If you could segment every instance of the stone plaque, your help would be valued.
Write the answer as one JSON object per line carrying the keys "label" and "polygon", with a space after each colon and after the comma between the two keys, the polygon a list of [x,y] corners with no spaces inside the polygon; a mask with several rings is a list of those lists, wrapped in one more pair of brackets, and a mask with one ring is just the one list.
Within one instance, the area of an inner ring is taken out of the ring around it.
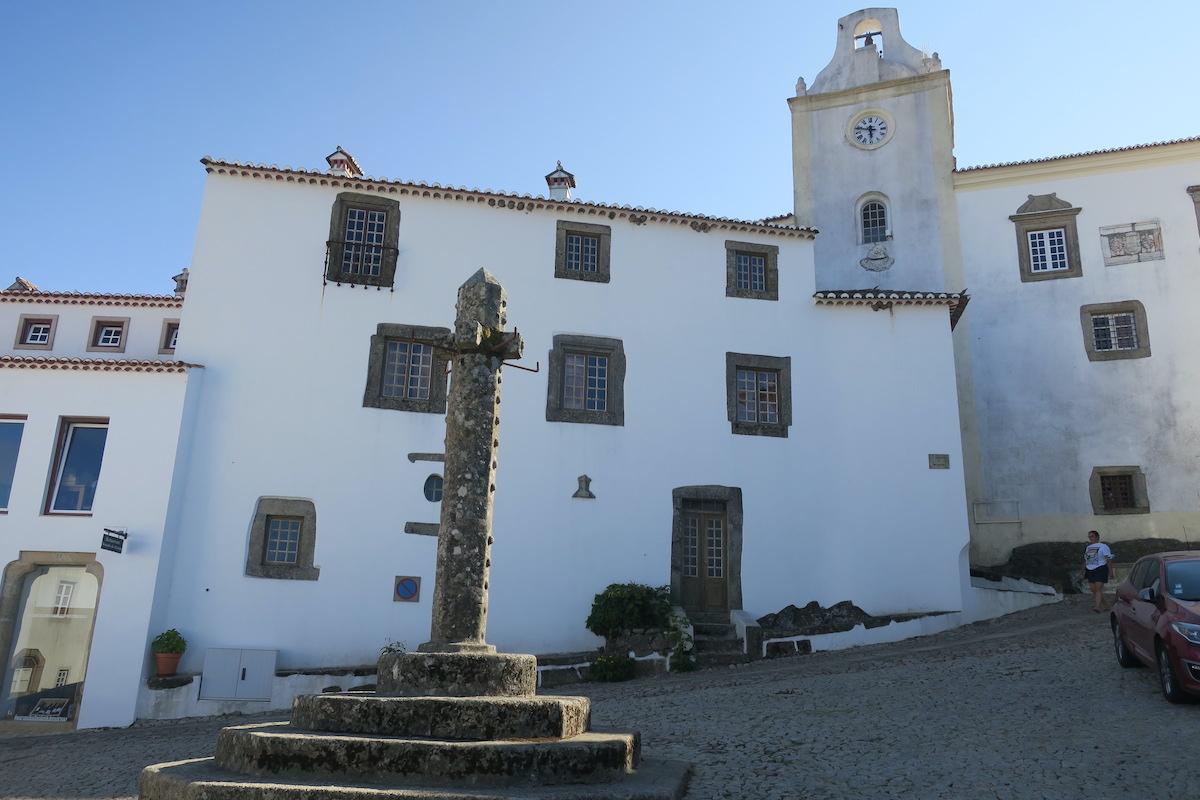
{"label": "stone plaque", "polygon": [[394,587],[393,600],[396,602],[419,602],[421,579],[419,576],[396,576],[394,582]]}
{"label": "stone plaque", "polygon": [[1108,266],[1164,259],[1161,228],[1158,219],[1144,222],[1102,227],[1100,231],[1104,263]]}
{"label": "stone plaque", "polygon": [[929,469],[950,469],[950,461],[949,454],[938,454],[932,453],[928,455],[928,463]]}

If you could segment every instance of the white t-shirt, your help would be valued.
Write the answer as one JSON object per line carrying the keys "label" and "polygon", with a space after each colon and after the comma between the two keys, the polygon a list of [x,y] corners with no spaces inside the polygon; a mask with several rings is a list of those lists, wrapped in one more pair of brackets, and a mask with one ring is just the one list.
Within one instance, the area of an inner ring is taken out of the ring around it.
{"label": "white t-shirt", "polygon": [[1096,569],[1106,564],[1113,558],[1113,554],[1107,544],[1101,542],[1088,545],[1085,551],[1085,564],[1087,569]]}

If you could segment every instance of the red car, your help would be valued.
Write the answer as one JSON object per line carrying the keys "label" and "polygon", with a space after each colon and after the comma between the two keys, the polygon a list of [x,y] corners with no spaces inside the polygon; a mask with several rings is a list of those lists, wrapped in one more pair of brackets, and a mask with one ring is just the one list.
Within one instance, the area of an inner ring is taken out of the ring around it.
{"label": "red car", "polygon": [[1179,703],[1200,696],[1200,551],[1181,551],[1154,554],[1140,559],[1133,568],[1128,579],[1118,586],[1111,616],[1111,623],[1117,660],[1122,667],[1145,665],[1157,668],[1163,696],[1170,702]]}

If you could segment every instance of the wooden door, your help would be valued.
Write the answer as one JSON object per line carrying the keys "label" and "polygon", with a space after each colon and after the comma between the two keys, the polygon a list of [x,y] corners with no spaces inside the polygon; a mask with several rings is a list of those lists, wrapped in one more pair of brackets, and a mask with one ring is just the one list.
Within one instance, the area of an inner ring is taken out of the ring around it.
{"label": "wooden door", "polygon": [[681,588],[682,602],[685,609],[699,611],[728,611],[728,585],[727,572],[728,529],[724,501],[685,500],[682,505],[682,583]]}

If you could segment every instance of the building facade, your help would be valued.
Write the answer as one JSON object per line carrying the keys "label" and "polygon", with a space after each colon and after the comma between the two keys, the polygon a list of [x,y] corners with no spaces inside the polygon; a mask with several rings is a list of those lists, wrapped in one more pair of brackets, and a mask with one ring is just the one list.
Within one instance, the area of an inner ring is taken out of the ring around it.
{"label": "building facade", "polygon": [[[9,719],[59,716],[81,726],[123,724],[140,717],[285,707],[294,693],[355,684],[386,642],[422,643],[429,632],[450,359],[432,344],[451,323],[456,288],[482,265],[507,288],[509,321],[526,340],[526,358],[505,368],[488,639],[502,649],[543,653],[594,648],[584,624],[593,596],[611,582],[666,584],[685,613],[727,615],[740,629],[786,605],[849,600],[873,615],[934,613],[943,627],[1036,603],[973,585],[968,567],[1001,564],[1020,543],[1075,539],[1094,526],[1113,538],[1185,538],[1197,529],[1198,366],[1185,298],[1195,289],[1200,243],[1200,141],[979,168],[955,168],[949,71],[902,39],[895,9],[867,9],[840,19],[834,58],[790,99],[795,187],[793,213],[769,220],[736,220],[575,200],[576,177],[558,164],[542,197],[369,178],[341,147],[311,171],[203,158],[207,176],[192,265],[173,297],[52,294],[20,281],[0,296],[0,322],[15,338],[0,359],[0,558],[8,564],[0,594],[0,653]],[[188,637],[182,673],[210,677],[166,691],[147,688],[147,641],[169,627]],[[253,690],[214,679],[220,663],[266,672]],[[99,547],[104,530],[127,534],[121,553]]]}

